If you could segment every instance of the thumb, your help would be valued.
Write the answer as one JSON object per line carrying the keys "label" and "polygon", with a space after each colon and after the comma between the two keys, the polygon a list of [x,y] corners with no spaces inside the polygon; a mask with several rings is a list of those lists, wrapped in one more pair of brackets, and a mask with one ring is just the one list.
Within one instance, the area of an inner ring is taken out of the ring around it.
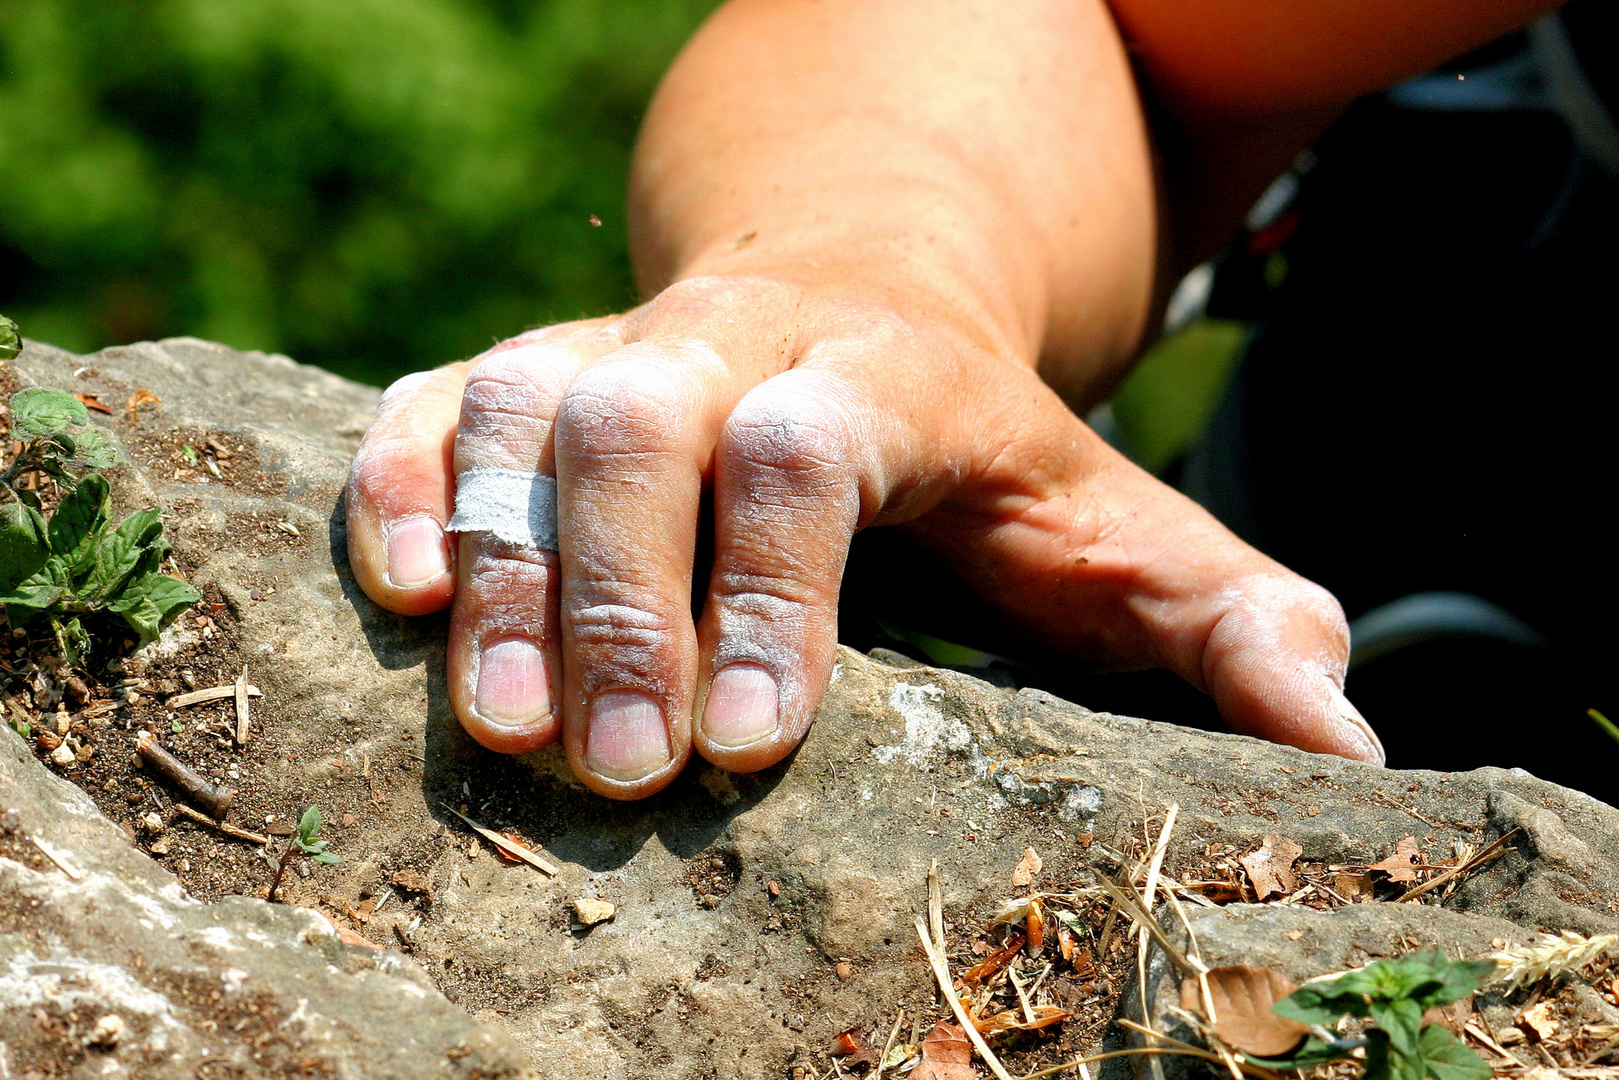
{"label": "thumb", "polygon": [[1066,446],[1067,454],[1019,455],[1015,445],[994,461],[1008,475],[963,491],[915,526],[917,534],[992,605],[1030,637],[1099,669],[1168,668],[1213,697],[1224,721],[1237,732],[1320,752],[1382,764],[1384,748],[1342,690],[1349,652],[1348,628],[1342,609],[1332,595],[1243,542],[1194,502],[1132,464],[1071,417],[1064,440],[1048,438],[1034,447]]}
{"label": "thumb", "polygon": [[1183,673],[1195,660],[1199,681],[1214,698],[1222,717],[1235,731],[1308,750],[1383,764],[1386,753],[1372,729],[1342,690],[1348,651],[1348,631],[1340,605],[1327,591],[1276,566],[1276,572],[1258,574],[1229,583],[1217,594],[1216,609],[1201,648],[1179,658]]}

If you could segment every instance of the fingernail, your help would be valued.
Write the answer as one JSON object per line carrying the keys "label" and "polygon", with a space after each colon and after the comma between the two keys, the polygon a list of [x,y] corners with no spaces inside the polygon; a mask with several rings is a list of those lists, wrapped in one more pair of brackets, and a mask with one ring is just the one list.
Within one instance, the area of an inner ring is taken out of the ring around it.
{"label": "fingernail", "polygon": [[480,655],[474,705],[481,716],[495,723],[510,726],[526,723],[546,715],[551,711],[548,670],[542,652],[533,642],[523,638],[506,638],[486,646]]}
{"label": "fingernail", "polygon": [[764,668],[754,664],[738,663],[723,667],[713,678],[703,717],[703,730],[712,741],[728,747],[743,747],[774,733],[777,725],[779,692],[776,682]]}
{"label": "fingernail", "polygon": [[590,707],[586,763],[594,772],[618,780],[637,780],[657,770],[669,760],[670,754],[667,726],[661,709],[649,695],[636,691],[611,691],[596,696]]}
{"label": "fingernail", "polygon": [[1380,766],[1386,764],[1386,752],[1378,736],[1359,711],[1341,691],[1336,691],[1334,701],[1334,706],[1341,719],[1347,724],[1355,728],[1370,752],[1370,760]]}
{"label": "fingernail", "polygon": [[403,588],[413,587],[430,582],[448,571],[448,548],[443,528],[434,518],[419,515],[396,523],[387,530],[388,577],[392,585]]}

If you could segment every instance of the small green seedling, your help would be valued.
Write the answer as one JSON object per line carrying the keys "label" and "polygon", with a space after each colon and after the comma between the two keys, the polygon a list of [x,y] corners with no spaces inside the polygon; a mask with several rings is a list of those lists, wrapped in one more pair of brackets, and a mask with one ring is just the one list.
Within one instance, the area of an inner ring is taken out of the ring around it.
{"label": "small green seedling", "polygon": [[328,840],[318,838],[322,817],[319,807],[312,804],[303,811],[296,829],[281,857],[267,895],[267,900],[273,901],[286,870],[296,854],[303,853],[316,863],[333,864],[342,862],[341,856],[327,850]]}
{"label": "small green seedling", "polygon": [[[159,572],[170,546],[162,539],[161,508],[138,511],[111,528],[108,481],[95,471],[117,464],[118,452],[104,433],[89,424],[86,407],[69,393],[36,387],[23,390],[11,398],[11,436],[23,447],[0,476],[0,598],[14,629],[43,614],[48,618],[67,664],[77,666],[90,644],[82,616],[105,615],[123,622],[144,643],[155,639],[163,628],[201,597],[189,584]],[[52,478],[65,495],[48,517],[42,511],[38,492],[20,483],[28,474]]]}
{"label": "small green seedling", "polygon": [[[1491,1068],[1447,1029],[1423,1022],[1424,1011],[1470,996],[1497,967],[1494,961],[1450,961],[1439,950],[1427,950],[1391,960],[1381,961],[1331,980],[1307,984],[1273,1007],[1276,1014],[1317,1028],[1290,1056],[1272,1059],[1251,1058],[1255,1064],[1286,1071],[1347,1057],[1351,1050],[1364,1045],[1366,1052],[1365,1080],[1490,1080]],[[1363,1039],[1325,1038],[1347,1016],[1373,1023]]]}
{"label": "small green seedling", "polygon": [[316,863],[333,864],[342,862],[342,857],[327,850],[328,841],[324,839],[317,839],[322,821],[321,812],[317,805],[310,805],[302,814],[295,834],[292,841],[297,849],[310,856]]}

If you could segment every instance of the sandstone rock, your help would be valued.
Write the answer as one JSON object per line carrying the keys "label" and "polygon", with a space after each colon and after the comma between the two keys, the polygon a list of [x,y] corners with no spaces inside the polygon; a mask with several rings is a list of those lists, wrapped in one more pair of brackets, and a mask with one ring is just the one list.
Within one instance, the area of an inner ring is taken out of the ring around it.
{"label": "sandstone rock", "polygon": [[331,926],[314,912],[240,897],[205,906],[188,897],[174,878],[136,851],[80,790],[42,770],[17,734],[0,725],[0,1042],[10,1074],[188,1078],[206,1074],[272,1076],[315,1073],[344,1077],[516,1077],[528,1075],[522,1055],[507,1036],[480,1025],[442,999],[419,967],[398,953],[374,955],[341,947]]}
{"label": "sandstone rock", "polygon": [[[1519,849],[1481,869],[1441,909],[1367,904],[1334,914],[1221,912],[1205,915],[1212,949],[1227,923],[1259,934],[1230,946],[1295,973],[1394,941],[1376,919],[1433,920],[1419,929],[1470,941],[1541,929],[1611,930],[1619,923],[1619,811],[1519,772],[1400,773],[1228,736],[1092,712],[1036,691],[1008,691],[953,672],[844,653],[829,697],[806,744],[781,767],[744,777],[696,765],[668,791],[639,805],[608,803],[581,788],[555,749],[504,760],[462,735],[445,705],[443,618],[405,619],[377,610],[356,588],[345,562],[341,485],[378,393],[288,360],[179,339],[77,356],[31,343],[13,365],[22,381],[97,393],[109,403],[146,390],[161,402],[101,420],[131,459],[113,483],[122,503],[162,503],[179,558],[217,608],[183,621],[130,661],[130,672],[191,682],[164,665],[217,663],[224,681],[244,662],[264,695],[253,702],[254,742],[233,760],[242,821],[294,820],[305,803],[321,804],[341,863],[283,883],[287,897],[349,921],[372,940],[406,944],[433,982],[475,1018],[504,1030],[542,1075],[771,1078],[855,1024],[888,1023],[900,1005],[937,1008],[911,922],[926,907],[925,873],[940,862],[947,924],[983,917],[1010,894],[1009,876],[1030,846],[1042,855],[1041,886],[1083,880],[1089,838],[1118,848],[1140,834],[1144,809],[1182,808],[1167,867],[1220,843],[1253,850],[1268,833],[1298,843],[1306,860],[1370,864],[1412,833],[1436,850],[1455,838],[1481,844],[1521,825]],[[245,942],[253,932],[291,943],[312,920],[241,898],[199,907],[77,796],[54,839],[66,853],[110,851],[171,908]],[[263,893],[271,870],[244,844],[180,872],[194,894]],[[557,878],[473,854],[465,827],[445,806],[534,846],[562,868]],[[334,1002],[403,1001],[409,976],[389,970],[313,975]],[[123,939],[89,919],[61,944],[61,963],[96,965]],[[389,1024],[402,1059],[408,1042],[450,1031],[452,1010],[435,991],[413,1003],[434,1021]],[[219,477],[175,463],[174,440],[231,445]],[[458,1017],[475,1057],[493,1075],[512,1067],[505,1046]],[[618,905],[614,921],[574,932],[567,900],[586,895]],[[197,1014],[176,1012],[172,1046],[212,1046]],[[7,942],[55,925],[53,909],[13,914]],[[389,883],[402,869],[421,874],[433,892],[401,895]],[[243,962],[196,946],[199,968],[249,970]],[[149,1023],[107,1001],[132,1026],[121,1047],[148,1037]],[[1278,946],[1265,918],[1310,932]],[[133,821],[123,800],[96,790],[103,811]],[[313,1028],[288,1033],[289,1046],[326,1045]],[[44,774],[17,752],[12,764],[38,786]],[[185,821],[164,833],[214,843]],[[129,919],[156,918],[118,894]],[[1344,946],[1328,946],[1327,927],[1343,927]]]}

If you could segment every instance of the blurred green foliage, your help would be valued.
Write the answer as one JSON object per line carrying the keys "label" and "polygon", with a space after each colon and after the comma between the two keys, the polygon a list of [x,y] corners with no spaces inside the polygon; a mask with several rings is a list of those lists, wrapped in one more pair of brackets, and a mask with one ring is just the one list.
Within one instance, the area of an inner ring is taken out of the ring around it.
{"label": "blurred green foliage", "polygon": [[1236,321],[1203,317],[1150,348],[1112,400],[1112,414],[1122,433],[1124,446],[1132,459],[1150,471],[1161,472],[1204,435],[1248,336],[1247,324]]}
{"label": "blurred green foliage", "polygon": [[633,135],[657,78],[714,0],[0,0],[0,305],[35,338],[78,350],[185,332],[246,348],[275,349],[373,383],[469,354],[531,325],[616,310],[634,301],[624,236],[624,189]]}

